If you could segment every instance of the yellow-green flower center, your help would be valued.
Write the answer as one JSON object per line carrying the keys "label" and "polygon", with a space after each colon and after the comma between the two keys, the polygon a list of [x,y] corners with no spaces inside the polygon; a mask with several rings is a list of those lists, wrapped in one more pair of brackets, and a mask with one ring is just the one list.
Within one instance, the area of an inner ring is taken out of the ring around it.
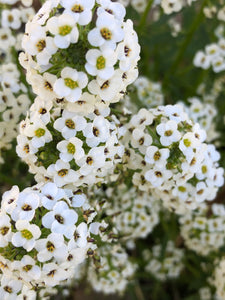
{"label": "yellow-green flower center", "polygon": [[101,70],[105,68],[106,62],[105,58],[103,56],[99,56],[96,62],[96,66],[98,70]]}
{"label": "yellow-green flower center", "polygon": [[5,286],[4,289],[5,291],[11,294],[12,292],[12,288],[8,286]]}
{"label": "yellow-green flower center", "polygon": [[64,26],[59,27],[59,35],[64,36],[68,35],[72,30],[72,27],[68,25],[64,25]]}
{"label": "yellow-green flower center", "polygon": [[186,192],[186,188],[183,186],[179,186],[178,189],[180,192]]}
{"label": "yellow-green flower center", "polygon": [[30,151],[29,145],[27,144],[26,144],[23,149],[25,152],[26,153],[28,154]]}
{"label": "yellow-green flower center", "polygon": [[188,139],[184,139],[183,142],[186,147],[190,147],[191,145],[191,141]]}
{"label": "yellow-green flower center", "polygon": [[65,85],[71,89],[74,89],[78,87],[79,86],[77,81],[73,81],[73,80],[69,78],[65,78],[64,81]]}
{"label": "yellow-green flower center", "polygon": [[30,205],[26,204],[24,204],[22,208],[24,211],[28,211],[32,210],[32,207]]}
{"label": "yellow-green flower center", "polygon": [[204,175],[207,171],[207,166],[203,165],[205,166],[202,166],[202,172]]}
{"label": "yellow-green flower center", "polygon": [[67,175],[68,174],[68,170],[66,169],[60,169],[62,170],[58,171],[58,175],[61,177],[63,177]]}
{"label": "yellow-green flower center", "polygon": [[5,226],[1,228],[0,231],[1,235],[3,235],[3,236],[7,234],[9,230],[9,229],[10,228]]}
{"label": "yellow-green flower center", "polygon": [[67,119],[65,123],[66,126],[71,129],[75,129],[75,124],[72,119]]}
{"label": "yellow-green flower center", "polygon": [[71,9],[72,12],[77,13],[81,13],[85,10],[84,9],[80,4],[75,4]]}
{"label": "yellow-green flower center", "polygon": [[100,32],[102,36],[105,40],[111,40],[112,36],[112,32],[107,28],[102,28],[100,31]]}
{"label": "yellow-green flower center", "polygon": [[171,136],[173,134],[172,130],[168,130],[166,131],[165,131],[164,135],[167,136]]}
{"label": "yellow-green flower center", "polygon": [[75,145],[71,143],[68,143],[67,148],[68,153],[70,154],[74,154],[76,150]]}
{"label": "yellow-green flower center", "polygon": [[39,40],[36,45],[38,52],[44,51],[43,50],[46,46],[46,41],[44,40]]}
{"label": "yellow-green flower center", "polygon": [[31,270],[33,266],[31,265],[27,265],[23,267],[23,269],[26,273],[27,272]]}
{"label": "yellow-green flower center", "polygon": [[158,151],[156,152],[155,153],[153,157],[155,161],[159,160],[161,156],[160,152]]}
{"label": "yellow-green flower center", "polygon": [[28,240],[32,239],[33,237],[33,235],[29,230],[25,229],[21,231],[22,237]]}
{"label": "yellow-green flower center", "polygon": [[35,132],[35,136],[40,137],[44,136],[45,134],[45,129],[41,128],[37,129]]}
{"label": "yellow-green flower center", "polygon": [[46,247],[49,252],[53,252],[55,248],[54,244],[49,241],[48,240]]}

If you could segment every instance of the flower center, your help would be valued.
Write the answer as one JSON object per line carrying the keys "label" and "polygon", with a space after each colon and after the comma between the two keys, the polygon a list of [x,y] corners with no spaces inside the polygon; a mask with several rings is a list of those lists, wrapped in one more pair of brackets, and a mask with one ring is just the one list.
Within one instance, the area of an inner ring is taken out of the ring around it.
{"label": "flower center", "polygon": [[102,28],[100,31],[100,32],[102,36],[105,40],[111,40],[112,36],[112,32],[107,28]]}
{"label": "flower center", "polygon": [[100,88],[103,90],[104,89],[108,88],[109,86],[109,81],[108,80],[104,82]]}
{"label": "flower center", "polygon": [[66,169],[60,169],[62,170],[58,171],[58,175],[61,177],[63,177],[68,174],[68,170]]}
{"label": "flower center", "polygon": [[64,36],[68,35],[72,30],[72,27],[68,25],[64,25],[64,26],[59,27],[59,35]]}
{"label": "flower center", "polygon": [[127,46],[125,46],[124,49],[125,56],[128,57],[130,55],[131,49]]}
{"label": "flower center", "polygon": [[1,228],[0,231],[1,235],[3,235],[3,236],[7,234],[9,230],[9,229],[10,228],[5,226]]}
{"label": "flower center", "polygon": [[45,134],[45,129],[41,128],[37,129],[35,132],[35,136],[40,137],[44,136]]}
{"label": "flower center", "polygon": [[94,127],[93,128],[93,132],[94,136],[98,137],[100,133],[98,128]]}
{"label": "flower center", "polygon": [[78,87],[79,86],[77,81],[73,81],[73,80],[69,78],[65,78],[64,81],[65,85],[71,89],[74,89]]}
{"label": "flower center", "polygon": [[32,208],[30,205],[26,204],[21,208],[25,211],[29,211],[33,209]]}
{"label": "flower center", "polygon": [[190,165],[192,165],[190,166],[195,165],[196,161],[197,161],[195,157],[191,160]]}
{"label": "flower center", "polygon": [[29,146],[30,145],[26,144],[23,149],[25,152],[26,153],[28,154],[30,151]]}
{"label": "flower center", "polygon": [[52,85],[48,82],[46,81],[44,85],[44,87],[48,90],[53,91]]}
{"label": "flower center", "polygon": [[97,69],[100,70],[104,69],[106,64],[106,60],[103,56],[99,56],[97,59],[96,64]]}
{"label": "flower center", "polygon": [[10,23],[13,22],[14,19],[12,15],[9,15],[8,18],[8,20]]}
{"label": "flower center", "polygon": [[168,130],[166,131],[165,131],[164,135],[167,136],[171,136],[173,134],[172,130]]}
{"label": "flower center", "polygon": [[4,289],[6,292],[11,293],[12,293],[12,288],[8,286],[5,286]]}
{"label": "flower center", "polygon": [[56,270],[54,270],[50,271],[47,275],[47,276],[51,277],[55,277],[54,276],[56,272]]}
{"label": "flower center", "polygon": [[197,194],[199,195],[203,194],[204,190],[202,189],[198,191]]}
{"label": "flower center", "polygon": [[75,145],[71,143],[70,142],[67,146],[67,150],[69,154],[74,154],[76,151]]}
{"label": "flower center", "polygon": [[37,44],[36,45],[38,52],[44,51],[43,50],[46,46],[46,41],[44,40],[39,40]]}
{"label": "flower center", "polygon": [[33,237],[33,235],[29,230],[25,229],[21,231],[22,237],[28,240],[32,239]]}
{"label": "flower center", "polygon": [[207,171],[207,166],[203,165],[205,166],[202,166],[202,172],[204,175]]}
{"label": "flower center", "polygon": [[186,192],[186,188],[183,186],[179,186],[178,189],[180,192]]}
{"label": "flower center", "polygon": [[156,177],[162,177],[162,173],[160,171],[156,171],[155,173]]}
{"label": "flower center", "polygon": [[44,108],[40,108],[39,111],[39,113],[43,115],[44,114],[46,114],[47,110]]}
{"label": "flower center", "polygon": [[76,4],[71,8],[71,12],[72,11],[75,13],[81,13],[85,10],[83,8],[80,4]]}
{"label": "flower center", "polygon": [[64,218],[63,217],[59,215],[55,215],[55,219],[61,224],[65,223],[64,222]]}
{"label": "flower center", "polygon": [[184,139],[183,142],[186,147],[190,147],[191,145],[191,141],[188,139]]}
{"label": "flower center", "polygon": [[27,272],[31,270],[33,266],[31,265],[27,265],[23,267],[23,269],[26,273]]}
{"label": "flower center", "polygon": [[87,157],[86,162],[88,165],[92,165],[93,163],[93,159],[91,157]]}
{"label": "flower center", "polygon": [[54,244],[49,241],[48,241],[46,245],[46,247],[49,252],[53,252],[55,248]]}
{"label": "flower center", "polygon": [[156,151],[153,157],[155,161],[159,160],[161,156],[160,152],[158,151]]}
{"label": "flower center", "polygon": [[67,119],[65,123],[66,126],[71,129],[75,129],[75,124],[72,119]]}

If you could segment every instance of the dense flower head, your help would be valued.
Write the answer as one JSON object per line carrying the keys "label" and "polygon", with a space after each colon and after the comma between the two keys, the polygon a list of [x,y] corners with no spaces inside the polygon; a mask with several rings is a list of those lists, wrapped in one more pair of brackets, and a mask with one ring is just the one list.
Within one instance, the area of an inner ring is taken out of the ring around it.
{"label": "dense flower head", "polygon": [[124,173],[123,175],[118,178],[119,183],[118,185],[108,184],[107,188],[103,185],[100,190],[96,188],[89,191],[91,204],[98,210],[96,203],[100,205],[99,210],[105,214],[110,221],[111,227],[119,237],[120,241],[132,241],[138,238],[144,238],[153,231],[154,227],[159,223],[159,218],[160,202],[148,193],[139,191],[135,188],[130,188],[123,182],[127,179]]}
{"label": "dense flower head", "polygon": [[83,184],[94,184],[104,180],[105,175],[113,173],[115,166],[122,158],[124,148],[118,141],[116,125],[109,116],[105,117],[95,110],[95,113],[91,113],[85,116],[81,114],[65,109],[59,109],[55,107],[53,102],[41,100],[38,96],[30,109],[30,116],[26,118],[25,122],[21,122],[21,127],[20,134],[17,138],[18,143],[17,148],[17,153],[29,166],[32,173],[36,174],[36,179],[38,182],[44,179],[52,180],[60,187],[71,184],[77,187]]}
{"label": "dense flower head", "polygon": [[201,255],[207,256],[212,252],[217,252],[224,244],[225,235],[224,231],[225,223],[225,208],[223,204],[218,204],[214,203],[211,207],[209,207],[203,203],[197,211],[182,216],[179,220],[181,227],[181,236],[183,237],[186,247],[196,252]]}
{"label": "dense flower head", "polygon": [[[108,0],[71,1],[65,0],[59,1],[47,1],[33,19],[26,26],[26,33],[23,38],[22,45],[25,51],[20,57],[20,61],[27,71],[27,79],[32,86],[36,94],[40,96],[40,92],[41,87],[37,87],[36,78],[44,79],[47,73],[52,76],[51,89],[55,98],[63,98],[70,103],[74,103],[80,100],[84,92],[97,96],[108,103],[118,101],[122,98],[127,86],[134,81],[137,77],[138,72],[136,68],[140,50],[137,35],[133,29],[133,25],[132,20],[124,21],[125,9],[121,4],[112,2]],[[92,17],[96,15],[96,19]]]}
{"label": "dense flower head", "polygon": [[146,264],[145,271],[152,274],[156,278],[161,281],[165,281],[165,280],[177,278],[180,274],[184,266],[182,260],[184,256],[184,250],[177,248],[172,240],[167,242],[164,250],[161,244],[157,244],[153,246],[151,250],[146,249],[143,253],[143,257]]}
{"label": "dense flower head", "polygon": [[202,202],[206,200],[213,200],[219,187],[223,186],[223,169],[218,167],[218,161],[220,157],[214,146],[205,144],[206,133],[201,128],[198,123],[194,124],[189,118],[180,105],[169,105],[165,106],[160,106],[156,109],[141,109],[137,114],[132,116],[128,125],[126,126],[127,130],[124,136],[125,150],[124,161],[129,169],[135,170],[133,177],[133,184],[141,190],[147,191],[152,190],[161,197],[164,205],[169,208],[174,210],[178,213],[183,214],[186,209],[194,209]]}
{"label": "dense flower head", "polygon": [[31,290],[35,286],[36,288],[47,287],[54,287],[66,280],[73,277],[75,268],[86,259],[88,248],[95,249],[95,245],[92,238],[90,243],[90,225],[92,221],[94,212],[90,207],[86,195],[80,190],[59,189],[54,183],[43,183],[19,192],[18,188],[15,186],[3,195],[1,209],[0,236],[0,252],[1,270],[3,274],[1,282],[1,288],[10,294],[9,290],[4,289],[4,280],[8,279],[9,284],[11,279],[18,283],[14,285],[14,300],[17,294],[21,293],[24,286]]}
{"label": "dense flower head", "polygon": [[111,294],[116,292],[122,294],[125,290],[127,285],[130,281],[133,276],[136,269],[137,265],[131,262],[128,255],[125,250],[120,245],[108,246],[104,246],[98,249],[98,255],[100,259],[100,264],[98,268],[92,263],[88,269],[88,280],[94,290],[101,292],[105,294]]}

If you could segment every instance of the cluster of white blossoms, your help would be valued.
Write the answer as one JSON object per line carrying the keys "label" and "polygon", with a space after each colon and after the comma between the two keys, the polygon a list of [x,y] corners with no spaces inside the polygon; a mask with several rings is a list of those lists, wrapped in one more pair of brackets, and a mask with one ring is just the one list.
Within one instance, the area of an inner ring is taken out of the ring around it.
{"label": "cluster of white blossoms", "polygon": [[191,104],[188,106],[185,105],[185,110],[190,118],[192,119],[194,123],[199,123],[202,129],[204,129],[207,133],[206,142],[210,142],[218,138],[219,134],[216,129],[215,118],[217,116],[218,112],[214,102],[212,98],[203,98],[203,100],[202,100],[198,97],[191,97],[193,98],[188,98],[188,102]]}
{"label": "cluster of white blossoms", "polygon": [[156,107],[164,104],[164,96],[162,92],[162,87],[160,83],[154,82],[143,76],[139,76],[137,80],[134,82],[133,86],[135,87],[136,91],[136,97],[141,101],[142,105],[146,107],[147,108],[154,108]]}
{"label": "cluster of white blossoms", "polygon": [[138,76],[137,63],[139,59],[140,47],[138,43],[137,35],[133,29],[133,24],[131,20],[124,21],[125,11],[124,7],[118,3],[114,3],[109,0],[70,1],[66,0],[56,1],[47,1],[42,7],[32,21],[27,23],[26,28],[26,33],[23,38],[22,45],[25,51],[20,57],[20,61],[27,71],[27,80],[32,86],[35,93],[39,95],[43,85],[37,84],[46,81],[50,83],[52,91],[57,98],[64,98],[66,102],[73,103],[79,101],[84,92],[95,96],[108,103],[119,101],[123,96],[127,86],[133,82]]}
{"label": "cluster of white blossoms", "polygon": [[216,267],[214,273],[214,277],[213,284],[216,289],[216,293],[217,297],[216,300],[224,300],[225,298],[225,259],[223,256],[222,258],[219,262],[215,262],[217,266]]}
{"label": "cluster of white blossoms", "polygon": [[[13,5],[19,2],[17,1],[19,0],[0,0],[0,4]],[[29,7],[33,4],[33,0],[20,0],[21,4],[25,6],[25,7]]]}
{"label": "cluster of white blossoms", "polygon": [[125,146],[124,165],[126,162],[126,168],[134,170],[133,183],[139,189],[145,191],[153,190],[162,200],[164,205],[180,214],[184,213],[188,210],[197,208],[200,203],[206,200],[214,200],[219,187],[223,185],[224,180],[223,176],[224,170],[217,165],[221,155],[216,150],[214,145],[209,145],[205,144],[206,134],[201,128],[198,123],[194,124],[188,117],[181,105],[168,105],[166,106],[160,106],[156,109],[141,109],[137,114],[132,116],[130,122],[125,126],[126,128],[123,139]]}
{"label": "cluster of white blossoms", "polygon": [[0,7],[0,60],[1,64],[0,69],[0,129],[0,163],[4,162],[2,154],[5,150],[11,148],[12,140],[18,135],[18,124],[21,120],[21,116],[26,114],[30,101],[28,94],[28,89],[21,81],[21,72],[16,63],[14,55],[14,51],[16,54],[21,48],[20,44],[21,40],[21,36],[20,32],[21,28],[27,21],[30,16],[34,14],[34,10],[31,8],[23,8],[21,7],[13,8],[14,1],[1,1],[0,4],[4,4],[3,8]]}
{"label": "cluster of white blossoms", "polygon": [[159,211],[160,209],[159,200],[157,201],[148,193],[139,191],[133,187],[131,188],[123,183],[112,187],[108,187],[104,192],[105,206],[106,214],[110,219],[114,226],[117,230],[119,234],[121,240],[129,241],[139,238],[146,238],[149,233],[153,231],[154,227],[159,223]]}
{"label": "cluster of white blossoms", "polygon": [[180,217],[179,222],[180,222],[181,236],[183,237],[186,247],[196,252],[201,255],[206,256],[212,252],[217,252],[224,244],[225,238],[225,234],[224,230],[225,226],[225,206],[222,204],[217,204],[215,203],[210,206],[205,205],[207,204],[202,204],[200,208],[194,212],[188,213],[184,216]]}
{"label": "cluster of white blossoms", "polygon": [[206,70],[212,67],[213,70],[216,74],[225,70],[225,43],[224,32],[220,33],[219,28],[218,28],[216,32],[215,32],[218,38],[217,42],[212,43],[208,45],[206,45],[204,51],[202,50],[198,51],[195,55],[193,62],[196,67],[199,67]]}
{"label": "cluster of white blossoms", "polygon": [[29,116],[20,124],[20,134],[17,138],[17,154],[28,164],[30,172],[36,174],[35,178],[37,182],[42,182],[47,179],[55,182],[58,187],[69,185],[76,187],[83,185],[91,185],[103,181],[107,174],[112,174],[117,163],[121,161],[124,152],[124,148],[119,142],[117,136],[117,129],[116,125],[108,115],[109,109],[104,116],[98,111],[85,115],[81,113],[57,107],[57,103],[54,105],[53,101],[47,100],[37,97],[34,102],[29,111]]}
{"label": "cluster of white blossoms", "polygon": [[2,275],[1,276],[1,285],[0,289],[1,299],[17,299],[16,296],[24,291],[29,290],[34,293],[34,288],[47,287],[54,287],[66,280],[74,276],[75,268],[86,259],[88,251],[95,249],[96,246],[90,236],[91,225],[96,213],[89,205],[87,197],[80,190],[76,191],[58,188],[55,183],[49,183],[45,184],[40,184],[24,190],[20,193],[17,186],[13,186],[12,189],[4,193],[2,198],[0,218],[0,259]]}
{"label": "cluster of white blossoms", "polygon": [[145,249],[143,252],[143,257],[146,264],[145,271],[149,273],[157,279],[161,281],[165,281],[165,280],[177,278],[180,274],[184,266],[182,260],[184,256],[184,250],[176,247],[173,241],[168,241],[164,250],[161,244],[155,244],[151,250]]}
{"label": "cluster of white blossoms", "polygon": [[105,246],[98,249],[99,254],[101,257],[101,262],[98,269],[93,268],[91,264],[88,270],[88,280],[91,285],[93,289],[99,292],[103,292],[105,294],[117,293],[122,294],[125,290],[128,283],[130,283],[133,276],[137,268],[137,265],[131,262],[125,250],[119,245],[113,245],[111,246]]}
{"label": "cluster of white blossoms", "polygon": [[11,148],[11,143],[14,138],[18,135],[18,125],[21,119],[21,116],[24,116],[30,104],[30,100],[27,94],[27,88],[19,81],[20,74],[16,65],[12,63],[9,63],[0,65],[0,82],[1,80],[0,89],[0,140],[0,163],[3,163],[4,161],[1,154],[4,150]]}
{"label": "cluster of white blossoms", "polygon": [[[195,0],[154,0],[153,5],[154,6],[160,5],[163,10],[164,13],[169,15],[175,12],[179,12],[183,7],[187,5],[191,5],[191,3],[197,1]],[[147,7],[148,1],[146,0],[118,0],[118,2],[119,2],[125,6],[128,6],[129,4],[139,13],[143,13]]]}

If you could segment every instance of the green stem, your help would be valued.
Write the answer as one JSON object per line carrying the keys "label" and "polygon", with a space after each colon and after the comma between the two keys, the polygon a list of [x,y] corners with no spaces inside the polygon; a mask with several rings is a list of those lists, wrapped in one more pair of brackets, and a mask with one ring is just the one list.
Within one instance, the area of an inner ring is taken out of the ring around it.
{"label": "green stem", "polygon": [[204,18],[204,14],[203,11],[204,7],[208,0],[204,0],[200,8],[199,12],[194,20],[195,21],[193,21],[188,33],[187,34],[185,39],[182,44],[172,65],[169,71],[169,73],[173,73],[174,72],[181,61],[186,50],[189,44],[192,39],[194,34],[198,28],[200,24]]}
{"label": "green stem", "polygon": [[145,10],[141,18],[140,22],[138,26],[138,31],[140,35],[142,31],[145,26],[147,20],[148,14],[151,9],[152,6],[154,2],[154,0],[149,0]]}

